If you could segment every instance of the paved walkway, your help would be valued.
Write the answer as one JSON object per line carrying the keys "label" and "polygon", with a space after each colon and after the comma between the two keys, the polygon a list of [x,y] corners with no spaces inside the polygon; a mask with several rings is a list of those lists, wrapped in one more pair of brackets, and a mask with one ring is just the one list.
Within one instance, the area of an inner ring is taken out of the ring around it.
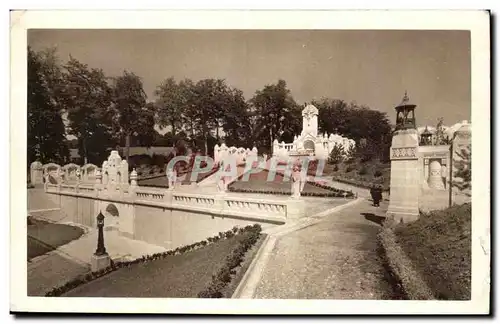
{"label": "paved walkway", "polygon": [[[32,296],[43,295],[54,287],[61,285],[74,278],[90,271],[90,265],[91,257],[97,246],[97,230],[91,230],[78,239],[60,247],[53,251],[33,259],[28,264],[28,294]],[[152,254],[166,251],[165,248],[153,245],[140,241],[129,239],[119,235],[117,231],[105,231],[105,243],[107,251],[113,260],[132,260],[147,254]]]}
{"label": "paved walkway", "polygon": [[373,207],[369,200],[359,199],[343,209],[303,220],[294,227],[270,230],[269,237],[259,252],[249,274],[238,288],[234,298],[325,299],[390,299],[390,287],[384,278],[384,272],[377,254],[377,235],[387,207],[387,202],[383,202],[380,208]]}

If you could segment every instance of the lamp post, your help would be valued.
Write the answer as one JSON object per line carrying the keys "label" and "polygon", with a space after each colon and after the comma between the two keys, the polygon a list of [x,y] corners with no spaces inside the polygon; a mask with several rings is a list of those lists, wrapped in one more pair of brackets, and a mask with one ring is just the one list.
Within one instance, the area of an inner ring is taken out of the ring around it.
{"label": "lamp post", "polygon": [[98,236],[97,248],[95,252],[91,258],[91,271],[95,272],[106,268],[111,265],[111,261],[110,257],[106,251],[104,244],[103,228],[104,224],[104,216],[100,211],[96,219],[97,220]]}
{"label": "lamp post", "polygon": [[454,145],[453,145],[456,133],[457,132],[455,132],[452,137],[451,143],[450,146],[450,154],[449,173],[449,182],[448,186],[449,192],[449,207],[453,206],[452,205],[452,181],[453,171],[452,173],[453,167],[453,157]]}
{"label": "lamp post", "polygon": [[104,215],[100,212],[97,217],[98,237],[97,248],[94,254],[98,256],[108,255],[107,254],[104,244],[103,228],[104,224]]}

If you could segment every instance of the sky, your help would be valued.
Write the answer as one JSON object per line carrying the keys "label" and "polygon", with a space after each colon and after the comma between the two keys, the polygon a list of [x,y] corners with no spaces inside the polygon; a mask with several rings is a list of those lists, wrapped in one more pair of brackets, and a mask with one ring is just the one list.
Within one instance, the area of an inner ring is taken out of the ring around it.
{"label": "sky", "polygon": [[470,33],[466,31],[457,31],[295,30],[110,30],[89,29],[83,30],[55,29],[35,30],[28,31],[28,44],[37,50],[55,46],[62,62],[67,61],[70,55],[94,68],[101,68],[108,76],[119,76],[125,70],[132,71],[143,79],[144,87],[150,101],[155,99],[153,91],[165,78],[172,77],[178,80],[189,78],[195,81],[206,78],[223,78],[231,86],[243,90],[246,99],[250,99],[256,91],[281,79],[285,80],[295,100],[300,104],[324,97],[340,99],[386,112],[393,124],[395,119],[395,108],[407,91],[411,102],[417,105],[415,112],[418,125],[436,125],[438,117],[444,117],[444,125],[452,125],[463,120],[471,120],[471,102]]}

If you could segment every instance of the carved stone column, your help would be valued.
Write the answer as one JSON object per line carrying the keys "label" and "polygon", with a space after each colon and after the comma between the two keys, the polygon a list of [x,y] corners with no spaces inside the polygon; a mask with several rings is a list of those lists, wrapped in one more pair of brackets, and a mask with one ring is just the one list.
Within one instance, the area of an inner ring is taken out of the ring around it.
{"label": "carved stone column", "polygon": [[396,132],[392,139],[391,154],[391,172],[390,195],[390,203],[387,213],[387,217],[393,218],[396,222],[410,222],[418,219],[419,215],[420,176],[418,165],[418,134],[416,129],[404,129]]}

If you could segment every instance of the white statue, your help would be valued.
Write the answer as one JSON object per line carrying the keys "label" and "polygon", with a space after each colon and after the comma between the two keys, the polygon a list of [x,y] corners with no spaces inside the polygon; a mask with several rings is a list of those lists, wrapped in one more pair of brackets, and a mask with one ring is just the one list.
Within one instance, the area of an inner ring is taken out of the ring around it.
{"label": "white statue", "polygon": [[169,190],[173,190],[174,189],[177,178],[177,173],[175,168],[169,168],[167,171],[168,188]]}
{"label": "white statue", "polygon": [[225,193],[226,191],[226,186],[224,176],[220,176],[218,179],[217,186],[217,191],[220,193]]}
{"label": "white statue", "polygon": [[301,194],[301,183],[302,181],[300,164],[299,163],[295,163],[293,167],[292,176],[292,198],[299,198]]}

